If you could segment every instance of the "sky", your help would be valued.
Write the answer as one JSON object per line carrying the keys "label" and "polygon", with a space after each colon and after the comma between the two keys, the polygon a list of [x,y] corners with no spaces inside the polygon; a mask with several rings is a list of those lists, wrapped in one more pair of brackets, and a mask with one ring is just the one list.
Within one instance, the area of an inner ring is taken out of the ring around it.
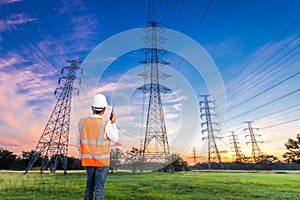
{"label": "sky", "polygon": [[[290,138],[295,138],[299,131],[300,115],[299,90],[300,72],[299,61],[300,27],[299,0],[265,0],[261,1],[235,0],[190,0],[182,1],[163,0],[156,2],[154,17],[164,29],[159,29],[161,36],[167,40],[160,44],[167,51],[160,57],[171,64],[160,69],[171,76],[161,82],[173,91],[162,95],[167,130],[171,150],[182,155],[187,160],[192,161],[192,148],[195,147],[198,161],[204,161],[207,156],[207,146],[203,137],[201,124],[205,120],[200,118],[199,102],[204,99],[198,95],[210,94],[214,101],[217,117],[213,117],[213,121],[220,122],[220,132],[216,133],[218,148],[224,161],[233,160],[231,130],[237,135],[241,152],[247,156],[251,156],[251,146],[247,131],[245,121],[253,121],[257,140],[262,151],[280,157],[285,151],[284,143]],[[0,0],[0,131],[0,147],[10,150],[18,154],[34,149],[53,109],[57,100],[54,94],[63,67],[69,65],[65,60],[78,59],[82,61],[83,74],[79,76],[82,80],[80,96],[74,95],[70,129],[70,154],[76,156],[75,140],[77,121],[82,117],[89,114],[88,106],[93,92],[101,92],[107,95],[110,105],[114,102],[120,131],[122,148],[127,149],[138,145],[144,134],[145,121],[140,111],[145,114],[141,92],[136,89],[143,85],[143,79],[137,75],[143,72],[144,66],[138,62],[146,58],[140,49],[145,47],[143,39],[146,33],[149,3],[145,0],[120,1],[115,0],[87,1],[74,1]],[[98,68],[88,65],[93,62],[97,63]]]}

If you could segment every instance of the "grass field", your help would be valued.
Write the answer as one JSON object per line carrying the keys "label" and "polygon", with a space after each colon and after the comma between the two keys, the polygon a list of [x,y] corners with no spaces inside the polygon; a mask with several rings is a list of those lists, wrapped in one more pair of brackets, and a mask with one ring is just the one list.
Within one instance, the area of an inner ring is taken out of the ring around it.
{"label": "grass field", "polygon": [[[169,199],[240,199],[262,199],[266,200],[273,199],[289,199],[300,200],[300,173],[260,173],[238,172],[224,172],[191,172],[169,173],[154,173],[138,174],[120,173],[109,174],[105,188],[105,199]],[[54,175],[50,174],[42,174],[31,172],[25,176],[20,172],[0,171],[0,199],[83,199],[85,184],[85,172],[71,172],[66,176],[59,172]]]}

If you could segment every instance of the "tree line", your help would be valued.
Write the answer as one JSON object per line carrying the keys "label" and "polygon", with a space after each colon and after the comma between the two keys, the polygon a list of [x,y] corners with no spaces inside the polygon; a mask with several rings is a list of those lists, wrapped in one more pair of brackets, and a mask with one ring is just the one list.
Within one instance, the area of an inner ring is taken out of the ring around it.
{"label": "tree line", "polygon": [[[246,156],[242,156],[233,162],[229,163],[223,163],[223,169],[238,170],[300,170],[300,134],[298,134],[295,139],[290,139],[284,144],[286,148],[287,152],[282,155],[284,159],[283,161],[279,161],[277,157],[273,155],[264,154],[260,155],[255,158],[248,157]],[[191,168],[201,170],[207,169],[207,163],[198,163]],[[212,163],[212,169],[221,169],[220,165],[217,163]]]}
{"label": "tree line", "polygon": [[[13,152],[6,149],[0,147],[0,169],[17,170],[25,170],[31,158],[34,153],[34,151],[22,151],[21,155],[17,155]],[[74,170],[83,169],[83,167],[81,167],[81,163],[80,159],[73,157],[67,157],[67,165],[69,170]],[[40,157],[36,162],[36,166],[40,166],[41,164],[42,159]],[[60,165],[56,168],[60,170],[63,169]]]}
{"label": "tree line", "polygon": [[[230,163],[223,163],[224,169],[243,170],[300,170],[300,135],[299,133],[295,139],[290,139],[284,144],[287,150],[283,155],[284,161],[279,161],[278,158],[272,155],[263,154],[256,158],[254,163],[252,158],[244,156]],[[116,148],[111,150],[111,165],[110,167],[112,172],[121,168],[129,170],[134,173],[141,169],[142,164],[145,170],[154,168],[152,166],[158,163],[142,163],[142,151],[136,148],[132,148],[131,150],[125,152],[118,148]],[[19,156],[8,150],[0,147],[0,169],[17,170],[24,170],[28,164],[34,152],[35,151],[23,151],[20,156]],[[207,169],[207,163],[198,163],[193,166],[188,166],[188,163],[181,158],[178,154],[173,154],[169,156],[171,161],[169,165],[162,168],[158,171],[185,171],[193,169],[199,169],[197,170]],[[74,157],[67,157],[67,170],[77,170],[84,169],[81,165],[81,160]],[[212,169],[220,169],[219,163],[212,163]],[[36,161],[36,166],[40,166],[41,158]],[[57,169],[63,169],[59,164]]]}

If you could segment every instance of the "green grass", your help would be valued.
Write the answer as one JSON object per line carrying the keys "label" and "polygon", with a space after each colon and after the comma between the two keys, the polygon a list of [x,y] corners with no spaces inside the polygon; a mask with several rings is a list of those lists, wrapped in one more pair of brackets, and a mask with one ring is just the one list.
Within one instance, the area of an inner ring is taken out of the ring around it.
{"label": "green grass", "polygon": [[[266,200],[273,199],[300,199],[300,173],[258,173],[236,172],[195,172],[169,173],[159,173],[131,174],[118,172],[120,173],[109,174],[107,180],[105,187],[105,195],[106,199],[140,199],[144,200],[151,199],[212,199],[262,199]],[[31,172],[25,176],[20,172],[0,172],[0,199],[83,199],[85,184],[85,172],[72,172],[65,176],[60,172],[54,175],[48,174],[42,174]]]}

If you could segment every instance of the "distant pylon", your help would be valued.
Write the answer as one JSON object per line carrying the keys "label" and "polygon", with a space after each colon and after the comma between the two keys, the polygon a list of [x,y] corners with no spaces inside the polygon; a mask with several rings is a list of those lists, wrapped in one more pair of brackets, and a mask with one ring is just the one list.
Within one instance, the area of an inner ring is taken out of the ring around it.
{"label": "distant pylon", "polygon": [[[202,123],[201,124],[202,128],[203,126],[207,127],[202,131],[202,133],[207,132],[207,136],[202,139],[207,139],[208,143],[208,168],[211,169],[211,162],[213,162],[217,161],[222,169],[223,167],[224,169],[220,154],[216,143],[216,139],[220,139],[220,137],[216,137],[214,133],[215,132],[219,132],[219,129],[214,126],[218,126],[218,124],[214,122],[212,122],[212,115],[216,114],[212,114],[210,110],[214,108],[209,107],[211,102],[212,104],[212,101],[208,100],[209,95],[201,95],[199,96],[204,98],[204,100],[199,102],[201,115],[200,114],[201,120],[204,116],[206,120],[206,121]],[[204,109],[204,114],[203,112]]]}
{"label": "distant pylon", "polygon": [[242,155],[241,156],[241,151],[239,145],[238,147],[237,134],[236,136],[232,130],[231,135],[232,133],[231,137],[232,135],[232,140],[231,144],[233,144],[233,148],[235,153],[235,157],[236,161],[240,160]]}
{"label": "distant pylon", "polygon": [[243,123],[246,123],[248,126],[248,128],[245,128],[244,131],[248,130],[249,132],[249,134],[245,137],[250,136],[251,140],[251,142],[247,142],[247,144],[251,143],[252,145],[252,157],[255,163],[257,161],[259,156],[262,155],[262,152],[258,145],[258,143],[263,143],[263,141],[257,141],[255,136],[260,136],[262,135],[254,134],[254,129],[258,130],[258,128],[253,128],[252,125],[253,121],[247,121]]}
{"label": "distant pylon", "polygon": [[198,163],[197,162],[196,149],[195,147],[192,148],[193,156],[194,164]]}
{"label": "distant pylon", "polygon": [[141,87],[137,88],[143,92],[145,96],[147,92],[149,99],[147,102],[147,110],[145,134],[143,148],[143,163],[148,162],[152,160],[153,162],[166,164],[169,160],[169,156],[170,154],[168,140],[166,127],[161,97],[161,93],[167,93],[171,91],[170,89],[160,84],[161,80],[168,78],[170,76],[160,70],[163,66],[169,64],[168,62],[164,61],[159,58],[159,54],[165,53],[165,50],[161,49],[158,49],[158,43],[162,41],[162,37],[157,34],[161,31],[158,27],[159,22],[153,21],[147,21],[148,25],[145,29],[146,33],[150,35],[144,38],[146,44],[146,48],[141,49],[145,54],[145,60],[140,62],[140,63],[144,64],[147,71],[139,75],[143,77],[145,84]]}
{"label": "distant pylon", "polygon": [[67,160],[69,137],[69,132],[70,116],[72,95],[72,91],[75,90],[80,91],[72,86],[76,78],[76,73],[79,68],[78,65],[81,62],[77,60],[68,60],[71,66],[63,67],[62,70],[63,75],[65,70],[68,70],[67,76],[64,76],[59,79],[58,83],[61,84],[63,79],[64,85],[56,89],[54,94],[56,95],[58,90],[61,90],[59,97],[51,115],[45,128],[41,136],[33,154],[25,171],[25,174],[31,169],[38,158],[42,158],[42,162],[40,168],[41,174],[46,168],[50,162],[50,169],[52,173],[56,173],[55,172],[60,159],[64,172],[66,175],[67,164]]}

